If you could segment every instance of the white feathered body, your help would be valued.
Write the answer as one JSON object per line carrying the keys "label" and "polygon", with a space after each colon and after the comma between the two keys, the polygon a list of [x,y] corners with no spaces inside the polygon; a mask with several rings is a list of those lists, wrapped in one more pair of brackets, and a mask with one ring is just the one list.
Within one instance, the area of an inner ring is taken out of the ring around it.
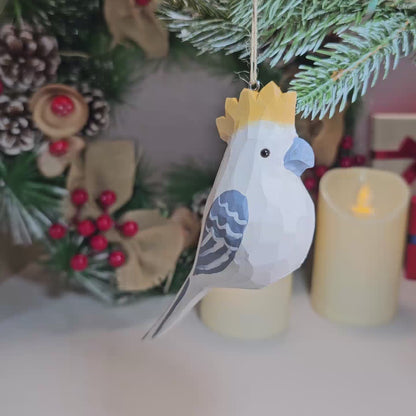
{"label": "white feathered body", "polygon": [[[236,131],[230,139],[211,192],[208,198],[202,222],[202,229],[193,269],[171,306],[145,336],[153,338],[162,334],[182,318],[210,289],[215,287],[260,288],[286,276],[301,266],[311,246],[315,223],[314,205],[299,176],[305,168],[296,168],[296,161],[306,160],[305,167],[313,166],[313,152],[303,139],[298,140],[294,125],[262,120],[251,123]],[[304,154],[305,147],[309,148]]]}
{"label": "white feathered body", "polygon": [[[226,191],[235,190],[246,196],[248,204],[249,219],[243,234],[241,244],[232,263],[224,270],[216,274],[194,276],[196,280],[201,280],[201,285],[207,287],[230,287],[257,288],[265,286],[291,273],[302,265],[309,251],[313,237],[315,225],[314,205],[300,178],[288,170],[280,162],[291,145],[296,132],[293,126],[282,126],[276,123],[267,121],[260,121],[237,132],[228,145],[204,211],[203,224],[205,224],[207,216],[214,201]],[[260,158],[260,150],[267,147],[272,154],[266,159]],[[196,257],[201,249],[202,234]]]}

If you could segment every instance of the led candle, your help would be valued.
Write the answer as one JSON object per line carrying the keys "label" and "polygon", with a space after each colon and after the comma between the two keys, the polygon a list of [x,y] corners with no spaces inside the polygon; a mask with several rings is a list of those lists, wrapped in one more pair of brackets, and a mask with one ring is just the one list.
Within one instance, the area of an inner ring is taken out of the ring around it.
{"label": "led candle", "polygon": [[203,298],[200,307],[200,315],[203,322],[212,330],[224,336],[245,339],[263,339],[271,337],[285,330],[288,326],[292,281],[292,274],[269,286],[258,290],[236,289],[214,289]]}
{"label": "led candle", "polygon": [[312,282],[312,305],[316,311],[331,320],[352,325],[374,325],[387,322],[392,319],[397,309],[398,289],[402,270],[406,231],[408,206],[410,194],[408,186],[400,176],[390,172],[364,168],[351,168],[347,169],[333,169],[321,179],[318,206],[318,216]]}

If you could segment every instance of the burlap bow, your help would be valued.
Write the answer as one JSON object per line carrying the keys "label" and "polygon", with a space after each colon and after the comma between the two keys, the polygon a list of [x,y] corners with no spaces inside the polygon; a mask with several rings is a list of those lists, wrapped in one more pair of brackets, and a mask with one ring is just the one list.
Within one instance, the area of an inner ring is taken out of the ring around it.
{"label": "burlap bow", "polygon": [[[121,234],[116,227],[104,233],[109,242],[120,244],[127,257],[126,264],[116,270],[116,276],[119,289],[123,291],[140,291],[149,289],[158,285],[166,278],[168,274],[174,271],[176,263],[181,252],[199,234],[199,224],[195,217],[188,211],[185,219],[178,215],[174,215],[170,220],[161,216],[158,210],[134,210],[124,214],[117,222],[121,223],[132,220],[137,222],[139,226],[139,232],[133,237],[128,238]],[[76,188],[83,188],[89,193],[89,201],[78,214],[80,218],[97,218],[102,211],[96,200],[103,190],[113,190],[117,196],[116,203],[109,208],[108,213],[114,213],[132,197],[136,164],[133,144],[127,141],[107,142],[101,141],[88,145],[83,155],[78,156],[72,163],[67,180],[67,186],[70,191]],[[65,214],[68,219],[73,218],[75,214],[74,207],[68,202],[65,209]]]}
{"label": "burlap bow", "polygon": [[125,39],[130,40],[138,44],[144,51],[148,58],[160,58],[166,56],[169,48],[168,37],[168,33],[166,29],[155,15],[155,11],[157,8],[157,1],[153,0],[146,5],[140,5],[136,4],[135,0],[106,0],[104,6],[104,13],[108,28],[114,39],[115,44],[119,43]]}

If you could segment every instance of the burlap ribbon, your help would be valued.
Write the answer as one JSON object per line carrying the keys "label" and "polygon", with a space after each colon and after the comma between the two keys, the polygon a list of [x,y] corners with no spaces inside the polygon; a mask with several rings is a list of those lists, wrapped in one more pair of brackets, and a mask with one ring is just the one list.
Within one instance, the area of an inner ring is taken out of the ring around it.
{"label": "burlap ribbon", "polygon": [[119,43],[125,39],[130,40],[138,44],[144,51],[148,58],[158,58],[166,56],[169,48],[168,37],[168,33],[166,29],[155,15],[155,11],[157,8],[157,1],[153,0],[147,5],[141,6],[137,5],[135,0],[106,0],[104,6],[104,13],[108,28],[114,39],[115,44]]}
{"label": "burlap ribbon", "polygon": [[[186,245],[186,237],[183,226],[171,219],[167,219],[161,216],[158,210],[136,210],[125,213],[118,221],[120,223],[129,220],[137,221],[140,230],[134,237],[128,238],[124,236],[114,227],[105,234],[109,242],[120,244],[127,257],[126,264],[116,270],[116,276],[119,289],[123,291],[140,291],[149,289],[158,285],[164,280],[169,273],[174,271],[176,263],[180,254]],[[136,164],[133,144],[126,141],[108,142],[100,141],[89,145],[83,154],[78,156],[71,165],[67,181],[67,186],[70,191],[76,188],[84,188],[89,193],[89,200],[80,213],[81,218],[96,218],[103,212],[96,201],[102,191],[107,190],[113,190],[117,196],[117,202],[108,209],[110,214],[125,204],[132,197]],[[75,215],[74,207],[67,202],[65,212],[67,218],[71,218]]]}

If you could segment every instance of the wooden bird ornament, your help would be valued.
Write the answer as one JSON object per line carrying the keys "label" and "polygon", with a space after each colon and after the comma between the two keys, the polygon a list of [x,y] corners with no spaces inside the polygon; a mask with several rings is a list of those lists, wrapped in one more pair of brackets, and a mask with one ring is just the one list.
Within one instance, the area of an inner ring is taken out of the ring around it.
{"label": "wooden bird ornament", "polygon": [[315,224],[314,205],[300,178],[304,170],[314,165],[314,154],[309,144],[298,136],[295,129],[296,92],[283,93],[275,83],[271,82],[259,92],[247,89],[242,90],[239,99],[227,98],[225,108],[225,116],[216,120],[220,136],[228,145],[211,192],[208,198],[203,218],[203,225],[194,265],[189,276],[170,307],[144,337],[153,338],[163,333],[181,318],[213,287],[254,289],[264,287],[286,276],[298,268],[304,261],[311,245]]}

